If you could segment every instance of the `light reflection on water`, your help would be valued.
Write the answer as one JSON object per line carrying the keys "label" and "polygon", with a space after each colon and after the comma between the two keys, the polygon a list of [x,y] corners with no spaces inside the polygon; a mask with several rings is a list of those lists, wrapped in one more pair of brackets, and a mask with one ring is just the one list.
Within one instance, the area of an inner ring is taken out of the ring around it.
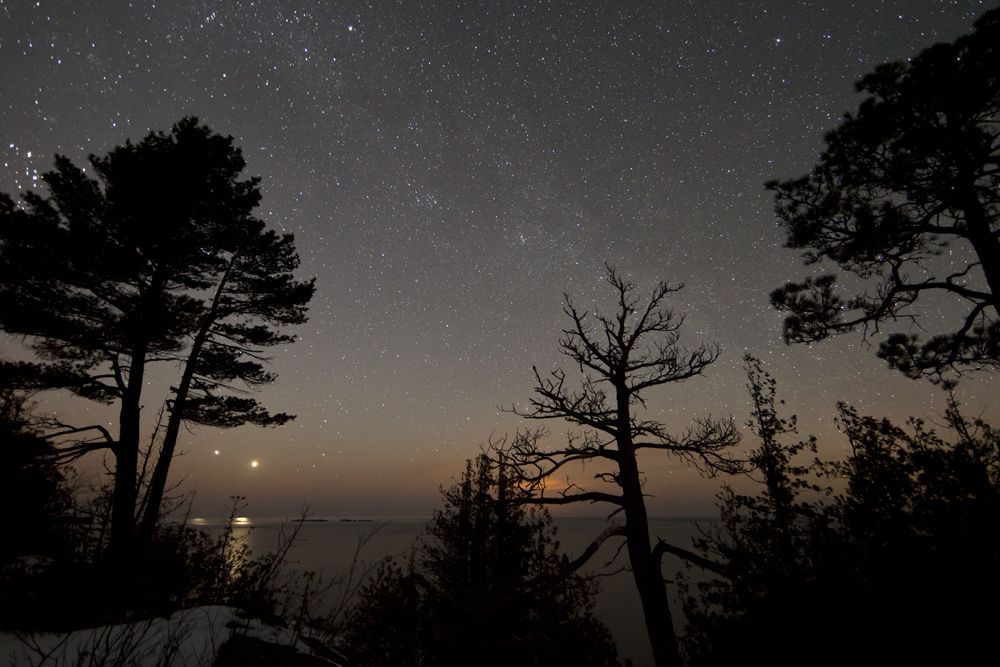
{"label": "light reflection on water", "polygon": [[[235,577],[246,563],[247,557],[259,556],[263,555],[274,547],[258,547],[251,539],[255,532],[254,520],[245,516],[233,517],[228,526],[229,536],[225,544],[224,558],[231,577]],[[227,529],[227,520],[212,519],[201,517],[195,517],[188,520],[188,525],[203,529],[214,539],[220,538]],[[280,520],[276,525],[281,525]]]}
{"label": "light reflection on water", "polygon": [[[345,574],[352,565],[360,541],[367,540],[359,555],[361,567],[373,564],[388,556],[401,556],[407,554],[421,534],[428,519],[423,516],[366,521],[314,518],[307,519],[299,533],[296,546],[289,552],[288,565],[294,568],[322,573],[328,580]],[[600,579],[601,589],[596,600],[596,615],[613,631],[621,657],[631,657],[637,667],[652,664],[639,601],[630,573],[620,572]],[[281,519],[237,517],[232,528],[235,544],[247,544],[256,556],[278,548],[282,535],[290,532],[290,522]],[[562,551],[572,556],[579,554],[606,526],[605,520],[598,518],[556,518],[554,522]],[[675,545],[690,548],[692,539],[698,535],[696,522],[691,519],[651,519],[651,533]],[[617,545],[614,540],[608,540],[585,568],[589,573],[612,572],[625,564],[624,551],[612,565],[606,565],[615,555]],[[224,529],[224,521],[196,517],[189,522],[218,536]],[[668,585],[676,629],[683,630],[684,620],[675,586]],[[666,557],[664,573],[671,582],[683,566],[677,559]],[[700,520],[703,525],[711,521]]]}

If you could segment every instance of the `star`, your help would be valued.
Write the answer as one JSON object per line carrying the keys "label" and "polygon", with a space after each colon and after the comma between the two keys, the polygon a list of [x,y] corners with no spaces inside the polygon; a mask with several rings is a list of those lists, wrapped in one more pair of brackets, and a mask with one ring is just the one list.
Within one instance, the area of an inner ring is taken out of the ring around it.
{"label": "star", "polygon": [[[681,390],[650,395],[647,407],[682,430],[707,413],[745,420],[747,407],[740,357],[745,350],[764,359],[803,434],[839,443],[831,418],[838,399],[901,423],[909,416],[939,418],[944,400],[938,392],[887,372],[856,337],[805,347],[785,347],[769,291],[804,274],[798,253],[786,248],[763,182],[805,174],[822,148],[822,136],[859,103],[851,83],[882,63],[914,56],[921,48],[969,32],[984,3],[882,0],[869,12],[829,12],[822,3],[791,3],[781,12],[761,2],[732,2],[724,16],[705,3],[612,3],[519,3],[515,11],[495,3],[428,1],[410,13],[407,3],[317,2],[307,10],[290,0],[261,3],[139,3],[109,0],[100,12],[79,12],[73,3],[7,3],[5,30],[11,46],[0,50],[5,89],[0,109],[0,192],[45,191],[42,176],[58,152],[93,173],[86,159],[194,114],[242,148],[248,176],[260,176],[263,197],[256,214],[276,231],[293,233],[302,262],[297,275],[318,278],[307,325],[286,331],[296,341],[275,350],[269,368],[279,380],[255,395],[269,410],[297,415],[281,429],[198,429],[183,435],[183,446],[221,460],[221,450],[257,437],[279,445],[282,456],[267,459],[267,478],[278,480],[254,506],[295,513],[303,501],[323,512],[347,500],[383,514],[432,512],[438,491],[491,434],[512,433],[526,425],[495,406],[530,400],[534,365],[544,375],[564,363],[559,352],[564,291],[588,310],[606,306],[606,284],[594,280],[608,260],[647,291],[659,279],[687,284],[671,306],[686,317],[681,342],[720,344],[721,359]],[[649,474],[650,513],[668,513],[681,492],[695,512],[711,513],[718,485],[680,467],[668,484]],[[194,466],[190,484],[196,486],[198,510],[209,515],[233,493],[225,466]],[[996,387],[970,383],[961,399],[972,413],[997,414]],[[53,410],[88,424],[93,405],[70,395],[48,397]],[[304,457],[333,446],[340,480],[330,485],[331,465],[303,466]],[[168,394],[177,379],[166,366],[149,374],[150,390]],[[392,495],[369,482],[394,470]],[[4,340],[0,357],[16,353],[16,341]]]}

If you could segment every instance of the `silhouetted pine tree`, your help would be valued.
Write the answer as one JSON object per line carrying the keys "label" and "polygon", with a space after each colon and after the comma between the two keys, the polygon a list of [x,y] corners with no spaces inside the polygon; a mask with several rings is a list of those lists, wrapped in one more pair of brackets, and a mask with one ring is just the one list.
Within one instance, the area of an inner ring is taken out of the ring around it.
{"label": "silhouetted pine tree", "polygon": [[19,203],[0,193],[0,329],[23,337],[39,355],[35,364],[6,364],[11,376],[35,388],[64,388],[91,400],[117,404],[119,416],[116,435],[98,424],[60,426],[64,436],[78,435],[61,453],[69,459],[97,449],[109,449],[115,458],[111,530],[111,551],[124,552],[131,542],[142,502],[138,478],[140,415],[147,368],[152,362],[181,362],[185,370],[168,405],[170,418],[150,493],[145,500],[147,532],[159,515],[163,486],[181,421],[226,427],[248,422],[266,425],[284,422],[288,415],[271,415],[244,391],[274,380],[264,369],[264,348],[292,340],[277,327],[302,322],[314,286],[291,278],[298,261],[291,236],[270,232],[252,214],[260,199],[257,178],[240,178],[246,162],[230,138],[213,133],[194,118],[184,118],[167,133],[152,133],[138,143],[127,142],[102,157],[90,157],[90,175],[59,155],[54,170],[42,176],[48,195],[27,191]]}
{"label": "silhouetted pine tree", "polygon": [[[855,84],[858,91],[868,95],[856,112],[849,115],[825,137],[826,146],[816,166],[802,178],[766,184],[775,194],[776,212],[787,232],[787,247],[803,249],[806,264],[829,260],[859,278],[866,287],[852,292],[830,271],[797,283],[789,283],[771,293],[772,304],[789,313],[783,327],[788,342],[812,342],[858,328],[871,336],[898,321],[922,320],[926,311],[917,304],[942,297],[953,304],[950,331],[922,340],[907,331],[895,331],[882,342],[878,355],[907,375],[951,384],[962,371],[1000,367],[1000,151],[1000,77],[1000,9],[983,13],[971,34],[927,48],[910,60],[882,65]],[[936,259],[947,252],[946,262]]]}
{"label": "silhouetted pine tree", "polygon": [[566,561],[560,555],[549,515],[516,502],[522,494],[502,467],[481,456],[469,464],[458,484],[443,492],[444,508],[435,514],[423,539],[406,562],[386,562],[360,592],[360,601],[347,620],[347,650],[355,664],[363,666],[400,665],[606,665],[616,664],[614,645],[607,630],[592,615],[594,587],[591,581],[569,574]]}

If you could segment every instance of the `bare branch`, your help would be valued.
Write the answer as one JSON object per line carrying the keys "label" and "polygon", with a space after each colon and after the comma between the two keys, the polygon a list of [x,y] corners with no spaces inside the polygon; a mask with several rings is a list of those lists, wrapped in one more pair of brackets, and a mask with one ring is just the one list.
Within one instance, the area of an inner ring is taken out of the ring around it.
{"label": "bare branch", "polygon": [[540,505],[562,505],[580,502],[586,502],[590,503],[603,502],[621,506],[623,502],[622,496],[601,492],[582,492],[573,494],[563,494],[556,496],[528,496],[518,501],[523,504]]}
{"label": "bare branch", "polygon": [[[676,639],[663,629],[671,627],[662,578],[657,567],[669,544],[652,549],[643,488],[646,481],[635,457],[639,448],[657,449],[690,462],[708,475],[743,470],[745,463],[729,456],[727,450],[739,441],[739,434],[731,420],[702,419],[680,436],[673,436],[660,421],[637,418],[632,411],[646,407],[643,391],[699,375],[720,356],[718,346],[701,344],[690,351],[679,346],[679,330],[684,320],[663,306],[666,297],[682,287],[660,282],[643,305],[635,295],[636,283],[625,279],[612,266],[607,266],[607,281],[614,291],[615,311],[610,314],[580,312],[567,295],[564,310],[572,322],[559,343],[560,350],[577,365],[583,377],[575,388],[568,385],[566,373],[559,369],[544,377],[534,367],[535,385],[529,410],[510,410],[528,419],[563,419],[586,429],[583,436],[562,448],[544,452],[538,445],[542,434],[520,435],[503,454],[514,466],[525,494],[519,502],[540,505],[604,502],[613,506],[626,520],[621,527],[612,526],[571,565],[576,568],[600,548],[600,543],[617,534],[625,537],[618,551],[628,544],[629,565],[642,596],[649,634],[655,650],[662,658],[677,655]],[[546,482],[557,472],[598,460],[610,464],[592,476],[603,485],[613,485],[620,493],[586,490],[567,477],[567,486],[554,495],[546,495]]]}
{"label": "bare branch", "polygon": [[624,526],[615,523],[611,523],[594,539],[578,557],[570,561],[564,557],[563,571],[565,575],[573,574],[587,563],[600,549],[607,540],[616,536],[621,537],[626,535]]}
{"label": "bare branch", "polygon": [[670,544],[658,538],[656,545],[653,550],[653,556],[654,562],[660,563],[664,555],[668,553],[679,557],[697,566],[725,577],[729,577],[726,568],[722,565],[688,550]]}

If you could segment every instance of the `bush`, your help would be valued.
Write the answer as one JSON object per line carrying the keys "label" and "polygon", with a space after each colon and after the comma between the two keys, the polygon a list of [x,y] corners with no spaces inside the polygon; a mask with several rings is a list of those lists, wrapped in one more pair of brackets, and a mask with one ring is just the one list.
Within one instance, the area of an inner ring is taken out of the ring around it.
{"label": "bush", "polygon": [[6,508],[4,540],[0,540],[0,628],[30,631],[75,629],[136,618],[167,616],[179,609],[196,605],[219,604],[237,607],[254,616],[273,620],[293,604],[297,615],[307,614],[305,596],[321,586],[316,576],[306,573],[288,575],[281,571],[285,555],[296,539],[297,528],[284,538],[276,551],[256,557],[233,532],[233,521],[242,499],[236,498],[228,526],[216,539],[199,529],[182,524],[160,523],[148,544],[138,545],[124,558],[108,558],[107,527],[110,505],[107,489],[87,504],[78,503],[53,445],[36,430],[23,392],[0,388],[0,507]]}
{"label": "bush", "polygon": [[7,567],[0,579],[0,628],[30,631],[64,631],[140,618],[167,616],[180,609],[202,605],[225,605],[239,608],[251,616],[277,623],[289,606],[300,603],[301,587],[314,585],[308,574],[285,574],[282,568],[287,550],[294,544],[297,528],[287,535],[275,551],[257,556],[235,535],[232,516],[223,533],[214,538],[203,530],[183,524],[164,524],[157,528],[149,545],[132,553],[126,562],[105,558],[100,529],[78,531],[75,548],[42,560],[17,562]]}

